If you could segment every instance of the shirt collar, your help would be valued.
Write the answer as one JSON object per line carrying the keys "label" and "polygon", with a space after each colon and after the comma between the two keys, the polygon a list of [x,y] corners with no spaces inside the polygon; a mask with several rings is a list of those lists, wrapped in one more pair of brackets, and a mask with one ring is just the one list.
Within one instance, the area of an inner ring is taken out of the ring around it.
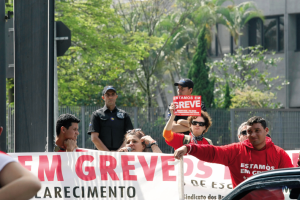
{"label": "shirt collar", "polygon": [[[105,111],[103,112],[110,111],[105,104],[103,108],[104,110]],[[117,106],[116,105],[112,112],[115,112],[117,110]]]}

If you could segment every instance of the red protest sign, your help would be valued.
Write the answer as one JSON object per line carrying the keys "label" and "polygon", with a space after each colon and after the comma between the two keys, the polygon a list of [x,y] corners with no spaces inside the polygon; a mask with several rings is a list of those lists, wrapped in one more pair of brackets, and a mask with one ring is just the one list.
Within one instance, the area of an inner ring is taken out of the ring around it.
{"label": "red protest sign", "polygon": [[184,95],[182,96],[174,96],[173,98],[173,102],[175,106],[175,109],[174,114],[177,116],[201,116],[201,96],[190,96]]}

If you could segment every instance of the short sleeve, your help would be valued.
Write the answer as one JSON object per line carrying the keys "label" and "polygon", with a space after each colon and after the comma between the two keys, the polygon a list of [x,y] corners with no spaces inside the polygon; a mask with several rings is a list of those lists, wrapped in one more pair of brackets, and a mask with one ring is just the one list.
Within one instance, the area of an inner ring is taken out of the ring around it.
{"label": "short sleeve", "polygon": [[2,153],[0,153],[0,172],[8,163],[15,162],[16,162],[16,160],[10,156],[6,154]]}
{"label": "short sleeve", "polygon": [[96,132],[100,133],[100,125],[98,119],[98,117],[94,111],[91,117],[90,123],[89,124],[88,133],[90,136],[92,132]]}
{"label": "short sleeve", "polygon": [[183,147],[183,144],[184,134],[177,133],[173,133],[173,140],[169,142],[166,140],[165,140],[167,144],[175,149],[175,150],[181,147],[182,145]]}

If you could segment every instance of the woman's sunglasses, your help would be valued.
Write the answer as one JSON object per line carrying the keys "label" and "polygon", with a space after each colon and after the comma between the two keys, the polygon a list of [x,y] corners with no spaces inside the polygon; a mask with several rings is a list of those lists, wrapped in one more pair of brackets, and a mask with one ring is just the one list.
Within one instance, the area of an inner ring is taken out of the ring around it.
{"label": "woman's sunglasses", "polygon": [[247,135],[247,131],[245,130],[241,132],[240,131],[240,135],[244,135],[243,136]]}
{"label": "woman's sunglasses", "polygon": [[205,122],[192,121],[192,125],[197,125],[198,124],[200,126],[205,126]]}
{"label": "woman's sunglasses", "polygon": [[129,130],[125,133],[132,133],[137,132],[142,130],[139,128],[135,129]]}

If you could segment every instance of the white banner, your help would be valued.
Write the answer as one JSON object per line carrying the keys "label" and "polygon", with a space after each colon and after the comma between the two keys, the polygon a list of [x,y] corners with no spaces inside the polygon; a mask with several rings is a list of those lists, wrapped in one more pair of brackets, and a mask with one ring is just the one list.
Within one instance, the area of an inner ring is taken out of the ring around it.
{"label": "white banner", "polygon": [[46,153],[17,153],[9,155],[15,158],[26,168],[38,177],[42,183],[42,188],[33,199],[116,199],[120,200],[135,199],[145,200],[162,199],[183,199],[183,182],[181,179],[182,172],[180,166],[181,161],[175,160],[173,155],[169,154],[143,153],[118,153],[102,152],[98,152]]}
{"label": "white banner", "polygon": [[[192,156],[186,156],[184,159],[184,183],[185,181],[184,191],[185,195],[184,196],[185,199],[221,199],[230,192],[232,191],[232,186],[230,174],[229,169],[223,165],[216,164],[204,162],[199,160]],[[295,166],[296,168],[299,154],[299,151],[286,151],[290,157],[294,166]]]}
{"label": "white banner", "polygon": [[[39,177],[42,183],[42,188],[33,199],[125,199],[141,199],[145,200],[150,199],[198,199],[221,199],[231,191],[232,187],[229,169],[223,165],[209,163],[201,161],[192,156],[184,156],[183,169],[180,165],[180,161],[174,159],[173,154],[137,153],[114,153],[95,151],[96,152],[72,153],[16,153],[10,155],[18,160],[25,167]],[[286,151],[291,158],[294,166],[297,166],[299,151]],[[183,185],[182,176],[184,172],[184,198],[183,195]]]}

